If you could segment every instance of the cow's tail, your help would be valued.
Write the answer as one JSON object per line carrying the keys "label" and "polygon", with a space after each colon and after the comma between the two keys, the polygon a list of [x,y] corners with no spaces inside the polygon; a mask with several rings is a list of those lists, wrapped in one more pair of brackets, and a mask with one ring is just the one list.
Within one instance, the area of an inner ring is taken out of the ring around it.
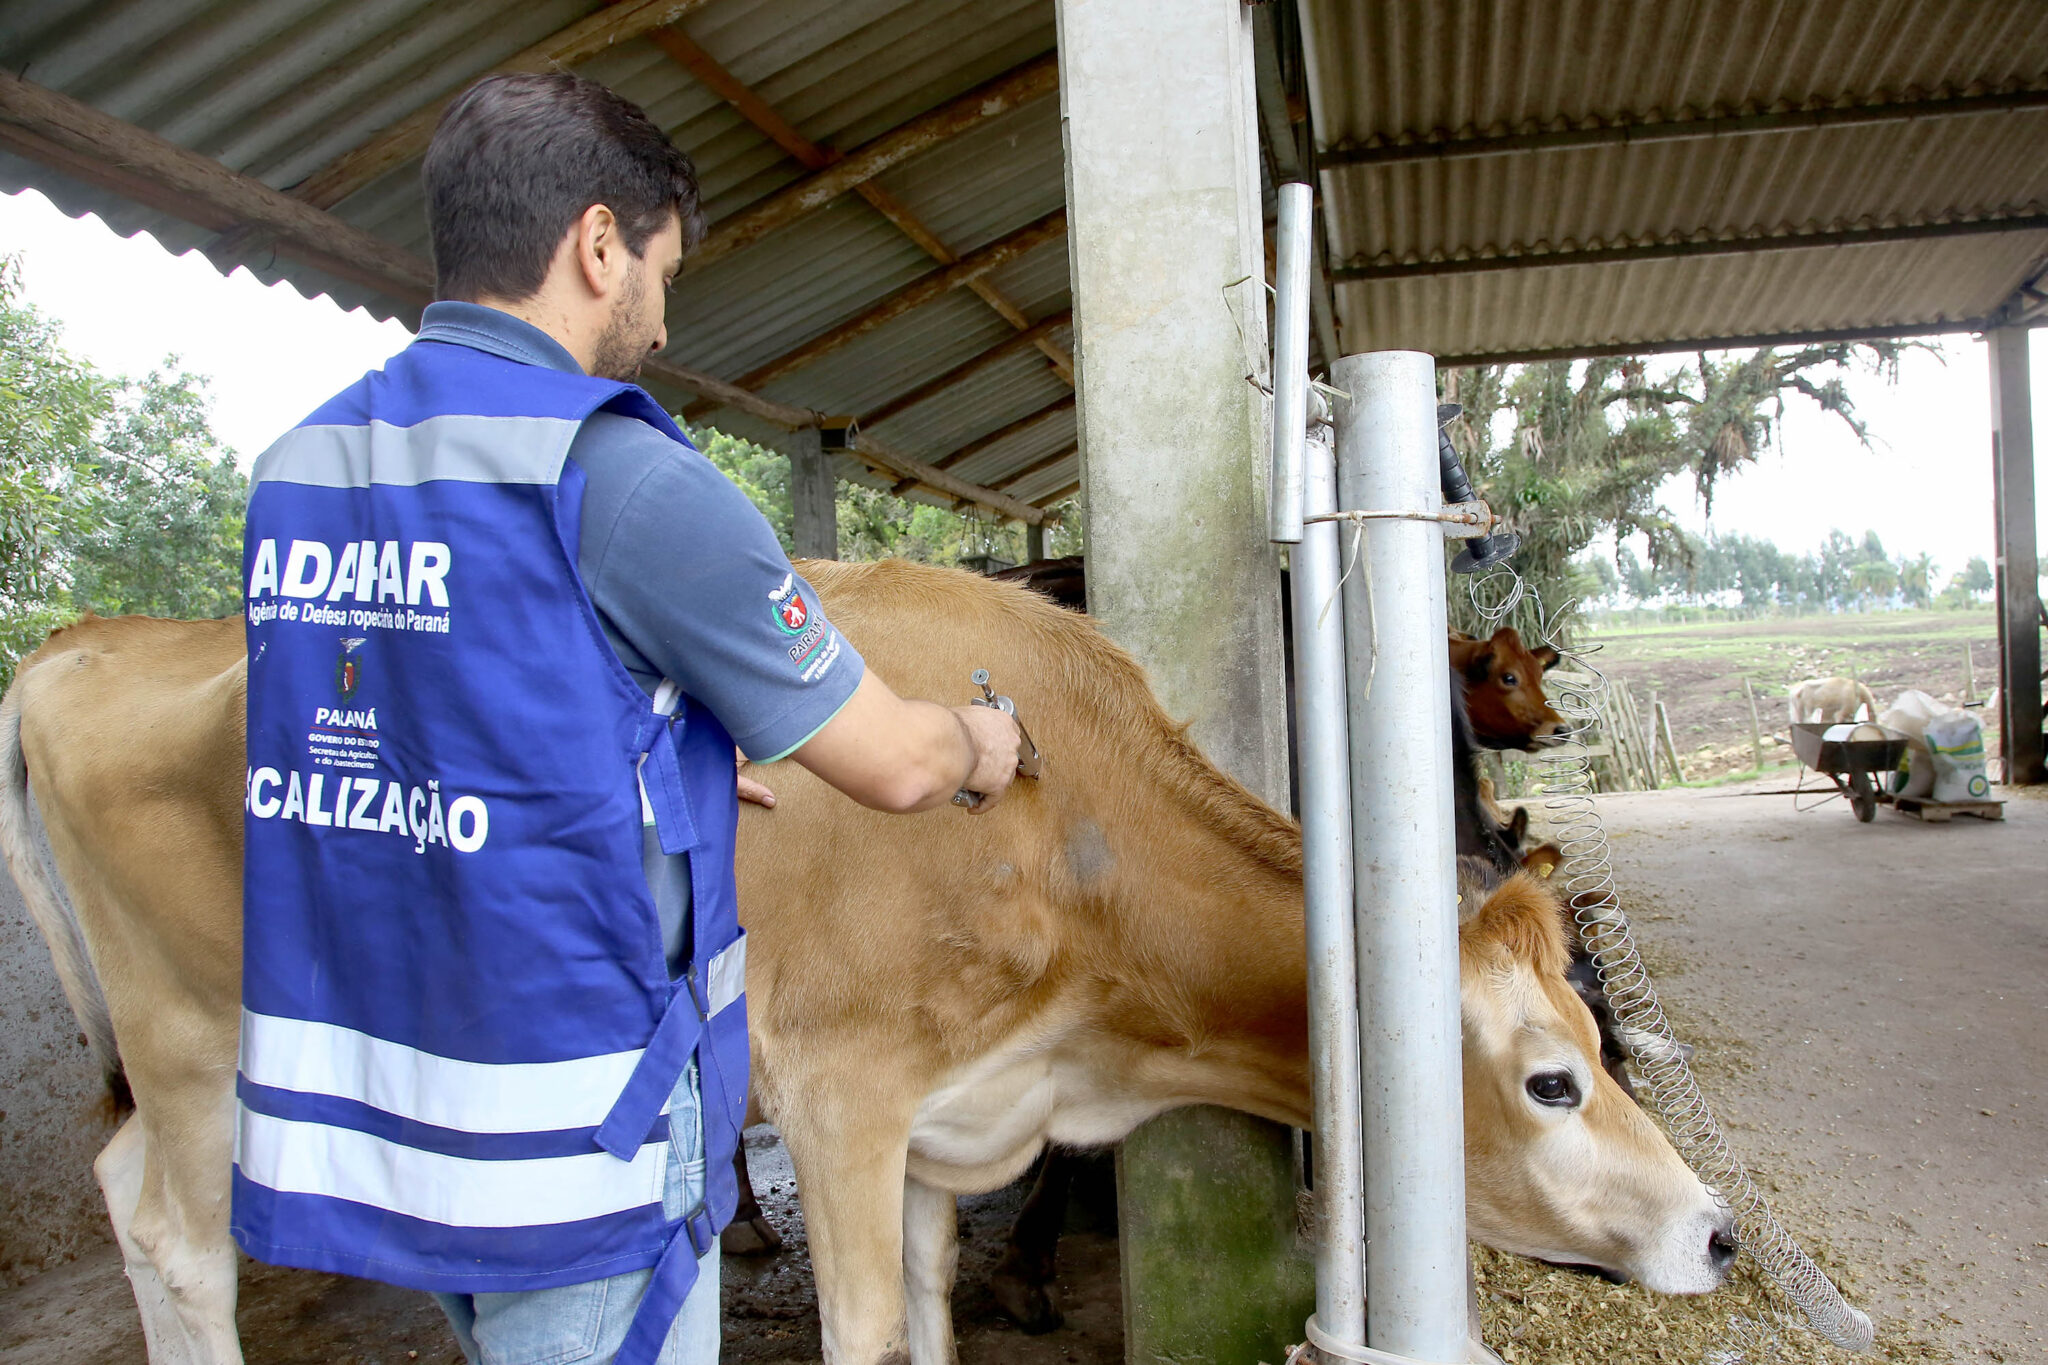
{"label": "cow's tail", "polygon": [[133,1108],[133,1098],[121,1062],[108,1007],[74,909],[45,857],[32,829],[26,759],[21,746],[21,700],[25,679],[20,673],[0,703],[0,853],[31,916],[49,948],[64,993],[105,1078],[115,1116]]}

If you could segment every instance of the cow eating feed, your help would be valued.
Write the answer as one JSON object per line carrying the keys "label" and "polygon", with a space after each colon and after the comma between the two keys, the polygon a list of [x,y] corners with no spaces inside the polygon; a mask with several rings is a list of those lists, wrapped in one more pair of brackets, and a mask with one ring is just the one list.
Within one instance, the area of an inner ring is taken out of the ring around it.
{"label": "cow eating feed", "polygon": [[[852,805],[800,770],[778,777],[776,810],[746,810],[738,849],[742,911],[749,939],[756,1110],[783,1130],[805,1207],[828,1361],[950,1361],[953,1198],[1012,1181],[1047,1144],[1105,1145],[1166,1108],[1210,1102],[1302,1126],[1310,1122],[1299,829],[1210,764],[1158,705],[1136,664],[1091,624],[1024,590],[949,570],[892,563],[805,566],[835,621],[882,676],[904,695],[950,696],[981,666],[1004,678],[1048,758],[1045,774],[988,819],[889,819]],[[83,1026],[131,1085],[137,1109],[96,1163],[156,1362],[237,1362],[227,1200],[238,1020],[243,674],[241,622],[182,623],[128,618],[70,627],[25,661],[0,711],[0,845],[40,925]],[[1557,900],[1540,880],[1519,874],[1487,889],[1461,932],[1469,1227],[1479,1241],[1691,1294],[1717,1286],[1732,1254],[1732,1219],[1600,1067],[1593,1022],[1565,981],[1566,931]],[[76,920],[36,855],[25,823],[31,778]]]}

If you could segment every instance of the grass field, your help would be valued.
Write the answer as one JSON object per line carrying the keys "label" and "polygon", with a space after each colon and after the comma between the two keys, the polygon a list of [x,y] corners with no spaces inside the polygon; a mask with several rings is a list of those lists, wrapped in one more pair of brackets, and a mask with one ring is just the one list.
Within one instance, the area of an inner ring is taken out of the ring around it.
{"label": "grass field", "polygon": [[[1967,699],[1970,681],[1966,650],[1975,658],[1975,699],[1982,699],[1996,683],[1996,619],[1989,609],[1961,611],[1929,610],[1780,618],[1722,624],[1657,625],[1592,631],[1590,661],[1609,677],[1626,679],[1642,707],[1653,689],[1666,704],[1682,767],[1690,781],[1712,781],[1754,769],[1750,714],[1742,678],[1753,686],[1765,741],[1766,768],[1793,762],[1786,744],[1788,686],[1806,678],[1833,675],[1853,677],[1872,689],[1883,708],[1905,689],[1916,688],[1955,705]],[[1983,710],[1988,748],[1995,750],[1995,716]]]}

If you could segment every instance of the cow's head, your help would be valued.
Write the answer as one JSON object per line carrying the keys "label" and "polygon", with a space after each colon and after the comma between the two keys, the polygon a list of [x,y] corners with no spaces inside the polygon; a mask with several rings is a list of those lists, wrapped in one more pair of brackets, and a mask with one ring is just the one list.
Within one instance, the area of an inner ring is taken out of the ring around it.
{"label": "cow's head", "polygon": [[1560,661],[1557,651],[1546,644],[1531,652],[1514,628],[1502,626],[1490,639],[1478,640],[1453,633],[1449,643],[1451,668],[1465,680],[1467,708],[1476,740],[1487,748],[1528,750],[1559,731],[1561,719],[1545,698],[1541,676]]}
{"label": "cow's head", "polygon": [[1477,860],[1460,860],[1461,905],[1470,911],[1460,931],[1468,1228],[1472,1237],[1496,1248],[1553,1263],[1589,1269],[1614,1279],[1636,1279],[1655,1291],[1677,1294],[1706,1293],[1720,1285],[1737,1251],[1733,1217],[1683,1162],[1664,1135],[1604,1070],[1596,1022],[1565,976],[1571,959],[1564,909],[1546,884],[1526,871],[1499,883]]}

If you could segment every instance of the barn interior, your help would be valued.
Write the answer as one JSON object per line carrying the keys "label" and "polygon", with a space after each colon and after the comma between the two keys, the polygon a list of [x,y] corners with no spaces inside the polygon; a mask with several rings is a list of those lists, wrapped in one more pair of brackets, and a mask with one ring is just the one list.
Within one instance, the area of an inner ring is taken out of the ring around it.
{"label": "barn interior", "polygon": [[[1100,618],[1153,668],[1176,710],[1245,690],[1202,681],[1145,630],[1126,588],[1142,577],[1262,633],[1278,623],[1263,534],[1197,540],[1170,522],[1188,507],[1187,481],[1159,474],[1159,443],[1187,445],[1193,467],[1237,466],[1228,515],[1257,531],[1262,455],[1228,433],[1257,427],[1256,397],[1223,362],[1264,351],[1265,317],[1242,306],[1189,323],[1223,371],[1134,365],[1124,299],[1099,281],[1144,278],[1242,222],[1230,250],[1269,271],[1274,186],[1303,179],[1317,187],[1312,337],[1319,364],[1361,351],[1420,349],[1441,366],[1973,333],[1989,341],[2003,722],[2007,783],[2044,780],[2029,335],[2048,313],[2048,6],[1987,0],[1699,0],[1650,6],[1619,0],[1269,0],[582,0],[341,3],[290,0],[0,1],[0,188],[41,190],[63,209],[408,324],[434,295],[417,170],[436,117],[454,95],[487,71],[571,68],[636,100],[697,162],[708,231],[669,301],[670,343],[643,378],[670,411],[781,451],[791,462],[798,554],[834,555],[833,490],[843,480],[1027,526],[1034,549],[1061,519],[1086,519]],[[1118,224],[1106,183],[1166,201],[1203,189],[1173,139],[1220,131],[1245,153],[1218,216]],[[1197,730],[1205,746],[1258,787],[1285,732],[1264,691],[1243,731]],[[1191,63],[1151,78],[1187,98],[1140,101],[1126,91],[1138,38]],[[1238,405],[1219,438],[1164,429],[1214,402]],[[1206,592],[1218,556],[1252,586]],[[1243,281],[1219,275],[1198,286],[1209,302]],[[1271,644],[1246,647],[1245,670],[1278,659]],[[1168,280],[1161,296],[1187,301],[1196,287]],[[1160,433],[1140,451],[1131,424]]]}

